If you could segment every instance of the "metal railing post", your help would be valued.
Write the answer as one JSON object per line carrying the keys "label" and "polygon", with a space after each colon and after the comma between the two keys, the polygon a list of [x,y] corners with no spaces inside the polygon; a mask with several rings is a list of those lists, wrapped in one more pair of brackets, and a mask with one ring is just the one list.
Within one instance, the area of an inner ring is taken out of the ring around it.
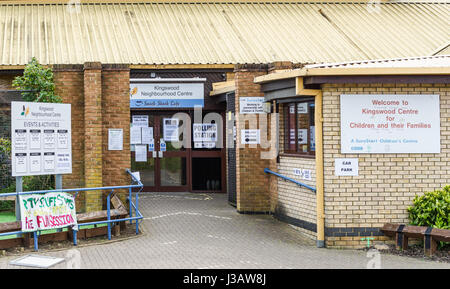
{"label": "metal railing post", "polygon": [[79,231],[76,230],[71,231],[73,232],[73,242],[74,246],[77,246],[77,232]]}
{"label": "metal railing post", "polygon": [[108,232],[108,240],[111,240],[111,223],[109,222],[111,218],[110,211],[110,196],[113,191],[113,190],[108,194],[107,199],[107,218],[108,224],[107,222]]}
{"label": "metal railing post", "polygon": [[[136,209],[135,207],[136,212],[136,216],[138,215],[138,211],[140,210],[138,210],[139,206],[138,208],[139,204],[138,202],[139,200],[139,194],[137,191],[135,200],[136,204]],[[138,227],[139,223],[137,219],[136,220],[136,235],[139,234]]]}
{"label": "metal railing post", "polygon": [[38,251],[38,236],[37,231],[35,231],[33,232],[34,240],[34,250],[37,251]]}
{"label": "metal railing post", "polygon": [[[129,188],[129,213],[130,219],[133,215],[132,214],[132,190],[133,189]],[[134,223],[132,222],[134,221],[130,220],[130,224]]]}
{"label": "metal railing post", "polygon": [[[140,180],[136,179],[132,174],[132,179],[138,184],[133,184],[125,186],[111,186],[107,187],[85,188],[64,189],[54,190],[47,190],[35,191],[8,193],[0,194],[0,198],[13,196],[17,198],[22,195],[41,194],[56,192],[74,193],[74,199],[77,197],[80,191],[86,192],[89,191],[107,191],[111,190],[107,197],[107,220],[83,223],[79,224],[75,227],[77,230],[72,229],[74,246],[77,246],[77,235],[79,227],[92,225],[96,226],[99,224],[107,224],[108,234],[108,239],[111,240],[111,226],[120,222],[124,222],[128,221],[132,224],[134,219],[136,222],[136,234],[139,234],[139,220],[144,219],[138,208],[139,204],[139,198],[138,194],[142,191],[143,185]],[[125,218],[111,220],[111,194],[117,189],[129,189],[130,212],[130,216]],[[41,231],[25,232],[21,230],[19,231],[0,233],[0,236],[7,236],[14,235],[21,236],[25,233],[33,233],[34,241],[34,250],[38,252],[38,239]],[[133,203],[132,196],[132,188],[139,188],[139,191],[136,192],[135,203]],[[135,217],[133,217],[133,207],[135,212]],[[131,172],[127,169],[126,171],[131,174]]]}

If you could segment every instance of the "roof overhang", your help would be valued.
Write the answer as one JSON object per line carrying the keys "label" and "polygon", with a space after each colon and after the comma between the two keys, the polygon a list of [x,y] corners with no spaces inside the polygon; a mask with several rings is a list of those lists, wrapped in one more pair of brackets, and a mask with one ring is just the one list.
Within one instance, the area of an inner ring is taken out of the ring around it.
{"label": "roof overhang", "polygon": [[417,67],[397,68],[394,67],[390,68],[307,68],[297,69],[260,76],[255,78],[255,83],[261,84],[276,81],[292,78],[302,77],[323,76],[401,76],[409,76],[432,75],[442,76],[446,75],[450,76],[450,67]]}
{"label": "roof overhang", "polygon": [[216,96],[232,92],[236,91],[235,90],[235,82],[236,81],[233,80],[229,81],[213,83],[213,89],[210,93],[210,96]]}

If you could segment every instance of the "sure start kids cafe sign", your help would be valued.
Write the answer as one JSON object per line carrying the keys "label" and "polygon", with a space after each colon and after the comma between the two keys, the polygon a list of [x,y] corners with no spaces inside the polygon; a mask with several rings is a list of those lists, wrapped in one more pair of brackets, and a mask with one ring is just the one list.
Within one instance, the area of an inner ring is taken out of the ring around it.
{"label": "sure start kids cafe sign", "polygon": [[351,95],[341,95],[340,101],[341,113],[341,153],[440,153],[440,118],[439,95],[367,95],[353,94]]}
{"label": "sure start kids cafe sign", "polygon": [[77,225],[75,202],[74,197],[67,193],[63,193],[58,193],[35,194],[25,195],[21,195],[19,196],[22,231],[29,232],[40,230],[54,229]]}

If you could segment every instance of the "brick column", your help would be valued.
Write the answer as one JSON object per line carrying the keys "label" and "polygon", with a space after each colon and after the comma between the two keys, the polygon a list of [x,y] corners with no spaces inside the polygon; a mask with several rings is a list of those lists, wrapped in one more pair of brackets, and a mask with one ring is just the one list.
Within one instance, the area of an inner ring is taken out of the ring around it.
{"label": "brick column", "polygon": [[[269,177],[265,174],[263,170],[270,165],[270,161],[266,159],[261,159],[261,152],[268,151],[268,149],[262,149],[260,145],[241,145],[241,129],[260,129],[261,117],[269,117],[265,114],[257,115],[259,114],[240,115],[239,112],[240,97],[261,97],[265,95],[261,90],[259,85],[254,83],[254,78],[258,76],[266,74],[267,68],[265,65],[237,65],[235,68],[235,83],[236,87],[235,96],[237,138],[236,153],[236,178],[237,208],[238,212],[245,213],[271,213],[270,203],[271,199],[269,185]],[[252,126],[248,123],[256,120],[256,123]],[[270,121],[266,122],[270,125]]]}
{"label": "brick column", "polygon": [[[70,103],[71,105],[72,142],[72,174],[67,174],[63,175],[63,188],[67,189],[84,187],[84,133],[84,80],[83,65],[71,65],[63,64],[61,65],[54,65],[53,68],[56,94],[62,97],[63,103]],[[76,199],[76,207],[78,212],[84,211],[85,207],[85,195],[80,193]]]}
{"label": "brick column", "polygon": [[[89,62],[84,64],[84,115],[85,125],[84,129],[85,133],[84,146],[84,178],[86,187],[100,187],[103,185],[102,176],[102,143],[102,85],[102,70],[101,63],[95,62]],[[86,211],[93,211],[102,210],[102,199],[100,191],[88,191],[86,194]]]}
{"label": "brick column", "polygon": [[[121,64],[109,64],[103,65],[102,82],[102,112],[103,116],[102,120],[103,124],[103,185],[108,186],[129,185],[131,182],[130,177],[126,174],[125,169],[127,168],[131,169],[131,156],[129,139],[130,129],[130,103],[129,96],[130,86],[129,82],[130,76],[130,72],[129,65]],[[108,151],[108,129],[123,129],[123,151]],[[118,191],[120,199],[126,205],[127,190]]]}

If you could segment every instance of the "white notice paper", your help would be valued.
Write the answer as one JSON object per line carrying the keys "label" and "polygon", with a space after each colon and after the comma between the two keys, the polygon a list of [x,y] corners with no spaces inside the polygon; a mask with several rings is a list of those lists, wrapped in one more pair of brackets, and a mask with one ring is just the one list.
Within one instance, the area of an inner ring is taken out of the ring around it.
{"label": "white notice paper", "polygon": [[39,129],[31,129],[30,132],[29,137],[30,137],[29,141],[30,145],[30,149],[41,149],[41,130]]}
{"label": "white notice paper", "polygon": [[130,129],[130,144],[141,144],[141,127],[137,126],[132,126]]}
{"label": "white notice paper", "polygon": [[40,172],[41,170],[41,153],[37,152],[33,152],[31,153],[30,154],[30,170],[32,173],[35,172]]}
{"label": "white notice paper", "polygon": [[241,144],[259,144],[260,142],[260,130],[258,129],[242,129],[241,132]]}
{"label": "white notice paper", "polygon": [[172,141],[176,142],[179,141],[178,128],[179,124],[178,122],[179,120],[175,118],[164,118],[163,121],[163,131],[164,135],[163,137],[165,141]]}
{"label": "white notice paper", "polygon": [[58,149],[67,149],[69,144],[69,139],[68,130],[60,129],[57,130],[58,145]]}
{"label": "white notice paper", "polygon": [[123,150],[123,129],[109,129],[108,132],[108,150]]}
{"label": "white notice paper", "polygon": [[44,149],[54,149],[55,147],[56,140],[55,139],[55,130],[44,130]]}
{"label": "white notice paper", "polygon": [[336,158],[335,161],[335,175],[338,176],[358,176],[359,174],[359,167],[358,158]]}
{"label": "white notice paper", "polygon": [[147,162],[147,152],[146,145],[135,145],[135,162]]}
{"label": "white notice paper", "polygon": [[55,153],[53,152],[45,152],[44,155],[44,161],[43,159],[44,169],[46,171],[54,171],[55,167]]}
{"label": "white notice paper", "polygon": [[149,144],[153,142],[153,127],[141,127],[142,139],[142,144]]}
{"label": "white notice paper", "polygon": [[15,153],[15,164],[16,172],[19,173],[25,173],[27,170],[27,153]]}
{"label": "white notice paper", "polygon": [[134,115],[133,114],[132,119],[133,126],[148,127],[148,115]]}
{"label": "white notice paper", "polygon": [[26,138],[27,134],[27,130],[25,129],[16,129],[14,133],[14,140],[13,145],[16,150],[26,150],[27,148],[27,142]]}

